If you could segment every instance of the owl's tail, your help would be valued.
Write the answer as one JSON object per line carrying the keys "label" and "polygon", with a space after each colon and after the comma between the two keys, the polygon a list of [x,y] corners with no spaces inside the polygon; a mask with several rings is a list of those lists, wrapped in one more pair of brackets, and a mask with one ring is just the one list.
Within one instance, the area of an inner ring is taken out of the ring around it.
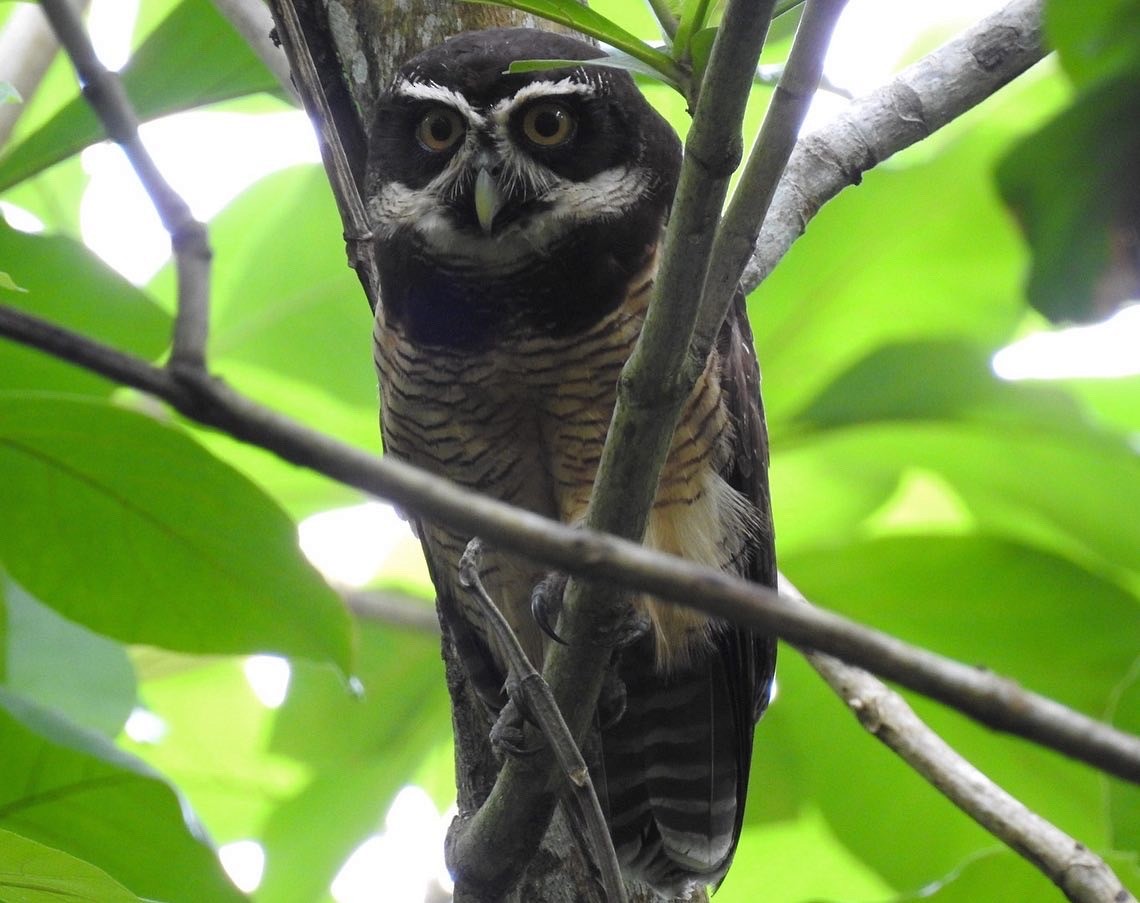
{"label": "owl's tail", "polygon": [[694,886],[718,883],[729,867],[740,833],[752,745],[753,719],[751,702],[744,703],[732,660],[714,651],[691,668],[667,676],[656,673],[650,655],[639,655],[636,648],[626,650],[619,673],[627,689],[626,711],[619,721],[601,734],[602,759],[597,782],[618,857],[627,879],[639,881],[672,898]]}

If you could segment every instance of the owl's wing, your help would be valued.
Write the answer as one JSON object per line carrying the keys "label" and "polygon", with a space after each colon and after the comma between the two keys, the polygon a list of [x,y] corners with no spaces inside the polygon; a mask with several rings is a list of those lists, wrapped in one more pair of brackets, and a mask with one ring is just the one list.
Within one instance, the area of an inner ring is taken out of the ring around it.
{"label": "owl's wing", "polygon": [[[744,577],[774,589],[777,577],[768,472],[769,457],[767,433],[760,391],[760,374],[743,292],[738,288],[718,338],[722,383],[733,424],[733,453],[723,475],[730,485],[750,500],[758,512],[757,529],[749,538]],[[734,841],[739,838],[743,818],[755,725],[766,708],[771,692],[776,656],[775,639],[736,627],[720,635],[719,648],[726,672],[737,741],[738,795]]]}

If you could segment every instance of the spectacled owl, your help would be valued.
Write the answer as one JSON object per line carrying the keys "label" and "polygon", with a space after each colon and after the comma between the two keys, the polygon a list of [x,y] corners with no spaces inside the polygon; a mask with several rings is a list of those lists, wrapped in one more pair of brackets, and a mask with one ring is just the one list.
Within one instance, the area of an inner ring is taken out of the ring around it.
{"label": "spectacled owl", "polygon": [[[507,74],[515,59],[586,60],[602,56],[596,47],[564,36],[528,29],[504,29],[462,34],[408,61],[380,101],[370,141],[366,184],[381,286],[374,333],[385,451],[469,488],[572,525],[583,521],[614,406],[617,382],[643,324],[681,163],[681,142],[624,72],[598,64]],[[622,714],[601,727],[594,777],[625,878],[670,896],[723,878],[741,830],[755,725],[768,701],[775,661],[774,642],[685,607],[640,595],[631,603],[648,630],[616,653],[612,667],[626,695]],[[751,333],[738,295],[677,426],[644,537],[646,545],[775,586],[767,476],[767,447]],[[415,523],[434,580],[445,627],[474,639],[458,644],[464,667],[492,714],[503,706],[504,658],[458,580],[457,563],[471,536],[426,518]],[[485,547],[481,573],[486,587],[537,665],[548,641],[532,613],[532,592],[546,577],[540,564],[508,551]]]}

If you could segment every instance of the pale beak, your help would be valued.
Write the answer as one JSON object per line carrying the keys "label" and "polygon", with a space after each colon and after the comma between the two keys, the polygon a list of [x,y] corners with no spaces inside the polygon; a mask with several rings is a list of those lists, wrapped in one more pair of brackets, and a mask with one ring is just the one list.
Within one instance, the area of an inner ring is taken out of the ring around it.
{"label": "pale beak", "polygon": [[484,233],[491,234],[493,219],[502,206],[503,199],[496,180],[486,168],[481,168],[475,181],[474,194],[474,203],[477,219]]}

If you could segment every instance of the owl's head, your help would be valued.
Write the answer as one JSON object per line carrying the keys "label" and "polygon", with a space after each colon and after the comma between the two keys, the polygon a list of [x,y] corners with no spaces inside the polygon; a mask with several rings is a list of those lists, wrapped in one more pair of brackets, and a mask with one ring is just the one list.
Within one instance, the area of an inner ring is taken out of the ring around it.
{"label": "owl's head", "polygon": [[371,135],[366,183],[369,213],[380,260],[382,287],[387,305],[427,316],[422,308],[446,304],[464,317],[474,306],[490,304],[479,287],[524,275],[538,288],[563,279],[581,283],[573,274],[596,256],[600,271],[613,272],[596,303],[599,308],[611,307],[620,288],[617,271],[632,271],[657,239],[674,193],[680,164],[680,144],[673,130],[647,103],[626,72],[595,65],[508,74],[510,62],[525,59],[588,60],[602,55],[596,47],[568,37],[531,29],[498,29],[461,34],[407,61],[380,100]]}

